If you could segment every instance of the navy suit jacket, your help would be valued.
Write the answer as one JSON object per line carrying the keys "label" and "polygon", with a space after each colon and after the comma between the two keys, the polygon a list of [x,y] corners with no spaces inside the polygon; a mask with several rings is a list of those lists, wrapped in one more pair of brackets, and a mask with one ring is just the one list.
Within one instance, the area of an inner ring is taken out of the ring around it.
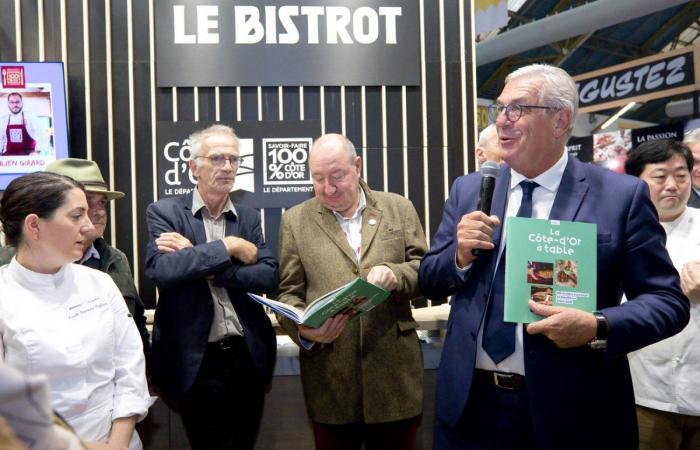
{"label": "navy suit jacket", "polygon": [[691,188],[690,196],[688,202],[688,206],[694,207],[696,208],[700,208],[700,195],[697,194],[694,189]]}
{"label": "navy suit jacket", "polygon": [[[238,236],[255,244],[258,248],[258,262],[249,266],[229,256],[221,239],[207,243],[201,212],[193,215],[191,211],[192,194],[163,199],[150,205],[147,210],[147,220],[150,237],[147,250],[145,273],[159,288],[159,300],[156,308],[152,349],[152,379],[155,385],[170,397],[179,398],[188,391],[198,372],[206,347],[214,313],[212,297],[206,279],[211,276],[215,285],[225,287],[243,328],[246,342],[261,380],[266,384],[271,381],[276,355],[276,338],[272,326],[261,305],[249,299],[245,292],[269,293],[276,289],[278,278],[278,262],[267,247],[261,230],[259,213],[251,208],[236,204],[237,217],[232,212],[226,213],[226,235]],[[154,242],[162,232],[179,232],[190,241],[194,246],[171,253],[160,252]]]}
{"label": "navy suit jacket", "polygon": [[[596,449],[637,449],[637,432],[633,391],[626,354],[679,332],[689,320],[689,305],[680,288],[679,279],[665,248],[665,234],[649,197],[647,185],[635,177],[618,175],[570,157],[551,210],[550,219],[597,223],[597,307],[609,320],[608,348],[604,351],[591,349],[586,346],[561,350],[544,336],[523,334],[527,392],[538,449]],[[485,312],[489,288],[497,258],[497,251],[486,253],[474,262],[465,281],[458,277],[455,267],[456,244],[455,231],[461,217],[477,208],[481,178],[476,172],[456,179],[445,206],[442,222],[419,269],[419,283],[424,295],[433,298],[454,295],[447,327],[446,339],[438,374],[436,402],[437,419],[454,428],[465,410],[475,367],[477,334]],[[503,220],[510,183],[510,168],[504,165],[496,183],[491,212]],[[501,236],[500,226],[494,233],[493,239],[497,249]],[[619,305],[623,291],[630,301]]]}

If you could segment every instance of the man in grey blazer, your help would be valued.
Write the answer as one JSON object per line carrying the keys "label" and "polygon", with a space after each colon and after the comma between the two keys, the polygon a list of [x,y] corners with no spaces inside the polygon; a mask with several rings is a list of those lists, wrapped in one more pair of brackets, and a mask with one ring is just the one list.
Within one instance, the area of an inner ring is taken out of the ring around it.
{"label": "man in grey blazer", "polygon": [[287,319],[281,319],[282,328],[300,345],[301,376],[308,413],[312,421],[317,450],[360,449],[364,443],[367,448],[413,449],[422,410],[422,355],[415,330],[418,326],[412,317],[409,300],[419,296],[417,277],[419,261],[426,251],[426,240],[417,213],[410,201],[396,194],[372,191],[360,177],[361,161],[349,139],[339,134],[326,134],[315,141],[310,154],[309,164],[314,186],[315,197],[289,210],[283,215],[280,233],[280,275],[279,300],[301,308],[323,294],[359,277],[392,292],[391,299],[351,323],[342,314],[328,320],[318,329],[298,327]]}

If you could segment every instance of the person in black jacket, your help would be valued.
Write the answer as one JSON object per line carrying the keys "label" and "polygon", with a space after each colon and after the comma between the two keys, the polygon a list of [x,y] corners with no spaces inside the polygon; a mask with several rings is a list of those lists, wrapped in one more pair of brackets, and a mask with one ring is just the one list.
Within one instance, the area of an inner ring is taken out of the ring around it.
{"label": "person in black jacket", "polygon": [[276,288],[278,280],[278,262],[267,247],[261,228],[261,217],[255,209],[231,202],[230,194],[240,162],[238,139],[231,127],[216,124],[189,137],[192,155],[189,166],[197,181],[197,187],[187,195],[161,199],[147,208],[147,221],[150,237],[147,248],[145,273],[158,286],[160,294],[155,316],[152,353],[152,383],[170,404],[178,406],[192,449],[253,449],[262,416],[265,393],[271,381],[276,355],[276,337],[270,321],[261,306],[247,296],[247,292],[270,293]]}

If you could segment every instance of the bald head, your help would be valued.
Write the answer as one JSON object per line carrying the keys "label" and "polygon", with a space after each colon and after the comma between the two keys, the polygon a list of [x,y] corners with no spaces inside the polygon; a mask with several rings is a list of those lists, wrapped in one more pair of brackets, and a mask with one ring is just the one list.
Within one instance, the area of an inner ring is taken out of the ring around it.
{"label": "bald head", "polygon": [[332,133],[328,133],[317,138],[313,143],[310,154],[319,153],[343,151],[347,156],[349,161],[354,161],[357,156],[355,148],[351,141],[346,137],[340,134]]}
{"label": "bald head", "polygon": [[502,163],[501,152],[498,140],[498,133],[495,124],[491,124],[479,133],[479,139],[476,154],[479,164],[483,164],[487,160]]}
{"label": "bald head", "polygon": [[359,186],[361,159],[356,154],[354,146],[345,136],[338,134],[327,134],[320,137],[313,143],[309,158],[309,166],[314,188],[315,196],[325,207],[346,217],[351,217],[357,209],[359,200]]}

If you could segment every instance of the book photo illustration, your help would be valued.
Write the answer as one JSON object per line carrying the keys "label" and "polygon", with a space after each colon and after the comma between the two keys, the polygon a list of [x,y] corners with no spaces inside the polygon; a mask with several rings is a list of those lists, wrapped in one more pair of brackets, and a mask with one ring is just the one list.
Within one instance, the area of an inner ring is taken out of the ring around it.
{"label": "book photo illustration", "polygon": [[349,314],[352,320],[364,314],[385,301],[389,298],[390,292],[357,277],[356,279],[326,294],[312,302],[303,310],[278,301],[268,299],[252,293],[247,293],[251,298],[269,308],[274,312],[283,315],[298,324],[313,328],[318,328],[329,318],[341,313]]}
{"label": "book photo illustration", "polygon": [[528,305],[528,300],[554,306],[569,307],[591,312],[596,309],[597,254],[596,225],[587,223],[514,217],[507,218],[504,306],[504,320],[508,322],[530,323],[543,318],[531,312]]}

